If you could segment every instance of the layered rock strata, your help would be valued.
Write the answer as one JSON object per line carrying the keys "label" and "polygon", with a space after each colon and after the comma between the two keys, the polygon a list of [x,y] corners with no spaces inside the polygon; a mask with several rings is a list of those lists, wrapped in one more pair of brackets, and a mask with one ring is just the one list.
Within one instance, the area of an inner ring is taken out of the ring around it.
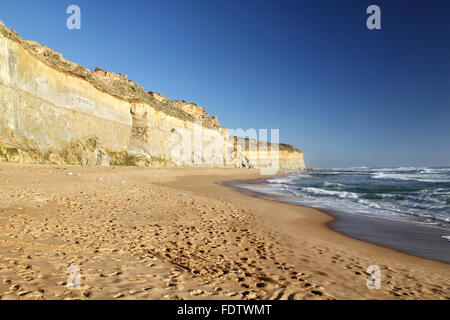
{"label": "layered rock strata", "polygon": [[171,100],[160,94],[148,91],[128,79],[126,75],[109,72],[98,68],[92,72],[84,67],[66,60],[58,53],[36,42],[22,40],[13,30],[7,29],[0,21],[0,161],[31,163],[93,165],[192,166],[219,167],[277,167],[284,170],[304,170],[303,153],[291,146],[273,144],[273,148],[259,148],[258,143],[244,145],[219,124],[217,117],[209,116],[203,107],[180,100]]}

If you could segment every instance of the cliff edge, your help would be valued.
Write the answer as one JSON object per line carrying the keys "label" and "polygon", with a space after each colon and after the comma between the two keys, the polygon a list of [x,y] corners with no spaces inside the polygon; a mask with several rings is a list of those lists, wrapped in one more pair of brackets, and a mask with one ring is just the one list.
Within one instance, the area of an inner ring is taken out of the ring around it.
{"label": "cliff edge", "polygon": [[61,54],[33,41],[22,40],[16,32],[7,28],[0,21],[0,161],[31,163],[93,165],[197,166],[218,167],[278,167],[285,170],[304,170],[303,153],[291,146],[280,144],[269,144],[269,148],[261,148],[258,143],[248,144],[242,143],[219,124],[217,117],[207,114],[205,108],[185,101],[169,99],[159,93],[149,92],[122,74],[117,74],[97,68],[93,72],[82,66],[64,59]]}

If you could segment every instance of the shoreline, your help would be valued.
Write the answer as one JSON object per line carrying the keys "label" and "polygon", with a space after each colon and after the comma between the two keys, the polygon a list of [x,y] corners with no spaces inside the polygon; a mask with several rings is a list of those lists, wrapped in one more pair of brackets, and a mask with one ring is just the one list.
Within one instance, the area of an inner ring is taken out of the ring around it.
{"label": "shoreline", "polygon": [[[284,201],[282,196],[250,190],[240,186],[241,184],[258,183],[258,181],[250,180],[237,180],[223,183],[223,185],[236,189],[246,194],[265,199],[276,201],[282,203],[290,203],[299,206],[318,210],[334,218],[328,225],[332,230],[354,239],[378,245],[385,248],[396,250],[401,253],[412,255],[418,257],[450,264],[450,245],[442,237],[450,234],[450,231],[441,227],[422,224],[413,222],[393,220],[376,217],[371,217],[347,213],[337,210],[311,207],[301,204]],[[263,183],[267,179],[259,179]]]}
{"label": "shoreline", "polygon": [[[442,288],[449,288],[450,270],[445,262],[419,257],[376,244],[355,238],[332,229],[329,224],[336,222],[336,217],[318,209],[298,205],[259,197],[245,193],[233,187],[223,185],[233,181],[256,181],[265,178],[255,175],[249,179],[209,177],[220,188],[227,188],[231,194],[226,197],[236,199],[236,192],[239,196],[244,196],[245,203],[252,204],[262,202],[259,207],[269,206],[274,207],[280,212],[290,213],[287,218],[276,214],[264,212],[258,218],[268,218],[270,226],[280,231],[280,224],[282,233],[287,234],[290,241],[301,233],[311,237],[311,241],[318,254],[314,257],[319,258],[328,253],[332,261],[322,265],[316,261],[313,268],[315,276],[320,276],[322,282],[332,286],[338,283],[353,293],[342,296],[342,287],[336,289],[339,293],[337,299],[396,299],[401,298],[411,299],[414,292],[404,292],[403,288],[411,289],[414,287],[408,281],[413,279],[412,274],[421,274],[426,277],[435,271],[445,276],[431,286],[439,290],[431,290],[437,293]],[[352,261],[343,267],[354,275],[366,277],[365,269],[361,268],[361,260],[369,261],[367,265],[379,264],[383,274],[387,273],[382,281],[386,285],[391,287],[391,291],[387,292],[385,287],[383,294],[375,290],[369,290],[363,285],[357,282],[358,289],[354,289],[355,282],[347,275],[343,276],[342,269],[334,275],[343,278],[345,282],[349,281],[352,285],[344,284],[342,279],[325,280],[322,276],[329,277],[330,273],[316,270],[321,269],[337,271],[334,266],[345,261]],[[308,241],[302,236],[298,244],[290,242],[289,245],[299,251],[305,251],[301,244],[305,245]],[[422,288],[426,282],[431,283],[423,278],[415,285]],[[432,299],[450,299],[449,295],[441,296],[437,295]],[[404,278],[394,286],[396,277]],[[180,178],[178,182],[184,182],[190,178]],[[332,255],[331,250],[335,250],[336,254]],[[209,195],[215,190],[208,190]],[[309,262],[308,259],[301,259],[305,262]],[[319,242],[323,246],[315,246]],[[361,255],[367,256],[362,260]],[[357,291],[357,296],[352,295]],[[275,215],[279,219],[273,219]],[[349,250],[355,252],[349,254]],[[221,194],[225,195],[223,189]]]}
{"label": "shoreline", "polygon": [[[0,164],[0,276],[0,299],[268,299],[450,299],[450,269],[446,263],[419,258],[346,236],[330,229],[328,225],[334,218],[318,210],[250,196],[234,189],[219,184],[228,181],[262,178],[257,170],[239,169],[181,168],[92,167]],[[81,290],[67,290],[67,265],[79,265],[81,269]],[[366,269],[371,265],[378,265],[381,271],[381,290],[368,290]]]}

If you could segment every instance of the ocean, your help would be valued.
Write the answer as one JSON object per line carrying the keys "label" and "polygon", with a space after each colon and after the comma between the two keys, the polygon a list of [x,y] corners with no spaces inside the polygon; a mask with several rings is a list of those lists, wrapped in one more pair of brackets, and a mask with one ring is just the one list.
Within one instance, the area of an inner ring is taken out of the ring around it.
{"label": "ocean", "polygon": [[315,208],[335,215],[341,222],[336,224],[336,229],[355,237],[425,257],[446,261],[450,260],[450,168],[410,167],[386,168],[376,168],[359,167],[349,168],[320,169],[306,172],[293,172],[286,176],[253,182],[239,182],[235,187],[267,198]]}

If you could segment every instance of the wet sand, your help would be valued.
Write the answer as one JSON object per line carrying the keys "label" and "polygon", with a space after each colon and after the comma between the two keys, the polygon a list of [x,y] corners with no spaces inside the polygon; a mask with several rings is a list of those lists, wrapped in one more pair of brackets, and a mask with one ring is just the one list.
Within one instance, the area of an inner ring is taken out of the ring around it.
{"label": "wet sand", "polygon": [[424,225],[418,223],[388,220],[380,218],[376,218],[351,215],[339,212],[332,212],[330,213],[338,219],[330,224],[333,229],[360,240],[368,241],[374,243],[406,253],[425,258],[439,261],[446,262],[450,269],[450,243],[442,237],[450,234],[448,230],[440,227]]}
{"label": "wet sand", "polygon": [[[344,234],[360,240],[366,241],[386,247],[398,250],[402,252],[420,257],[445,262],[450,264],[450,242],[442,236],[450,236],[450,231],[442,227],[413,222],[394,220],[389,220],[385,218],[369,217],[356,214],[351,214],[335,210],[331,210],[324,208],[317,208],[336,218],[328,224],[332,229]],[[296,204],[294,198],[286,196],[253,191],[247,188],[248,185],[258,185],[267,186],[266,180],[255,180],[253,181],[239,181],[225,182],[224,185],[236,188],[242,192],[266,199]]]}
{"label": "wet sand", "polygon": [[[221,185],[225,181],[261,178],[258,171],[239,169],[167,169],[48,166],[0,164],[0,299],[419,299],[450,299],[450,269],[448,264],[419,258],[348,237],[332,230],[327,226],[334,218],[318,210],[257,198]],[[381,290],[371,290],[366,287],[367,267],[375,264],[381,268]],[[79,266],[81,273],[80,290],[67,288],[67,268],[72,265]]]}

